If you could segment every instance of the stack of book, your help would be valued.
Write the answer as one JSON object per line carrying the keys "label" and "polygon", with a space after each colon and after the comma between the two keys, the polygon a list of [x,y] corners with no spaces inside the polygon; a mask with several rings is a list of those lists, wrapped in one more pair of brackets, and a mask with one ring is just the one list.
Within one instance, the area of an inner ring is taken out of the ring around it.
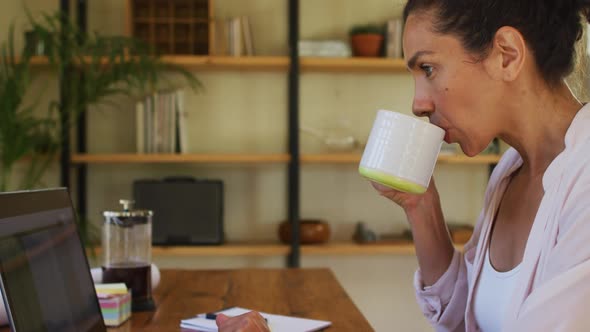
{"label": "stack of book", "polygon": [[111,284],[95,284],[95,287],[105,325],[110,327],[119,326],[131,317],[131,291],[127,289],[126,285],[123,283],[115,283]]}
{"label": "stack of book", "polygon": [[217,20],[216,19],[214,29],[213,54],[219,56],[254,56],[254,51],[253,40],[250,22],[247,16],[243,16]]}
{"label": "stack of book", "polygon": [[403,26],[403,22],[401,18],[395,18],[387,21],[386,25],[385,46],[385,56],[389,58],[402,58],[403,54],[402,49],[402,40]]}
{"label": "stack of book", "polygon": [[184,109],[183,91],[179,90],[177,91],[157,92],[147,96],[136,103],[136,141],[138,153],[165,153],[186,152],[187,136],[187,129],[185,123],[187,114]]}
{"label": "stack of book", "polygon": [[352,54],[349,44],[346,42],[338,40],[300,40],[298,44],[299,56],[320,57],[350,57]]}

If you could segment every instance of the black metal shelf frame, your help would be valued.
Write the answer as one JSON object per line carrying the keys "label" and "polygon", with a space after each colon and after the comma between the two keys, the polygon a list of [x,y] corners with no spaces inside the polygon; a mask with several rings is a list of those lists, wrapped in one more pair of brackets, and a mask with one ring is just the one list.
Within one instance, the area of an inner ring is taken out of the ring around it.
{"label": "black metal shelf frame", "polygon": [[[69,127],[70,119],[68,114],[62,111],[60,115],[61,135],[62,139],[60,157],[60,185],[71,191],[72,186],[71,177],[71,147],[72,139],[70,133]],[[87,212],[87,166],[83,164],[77,166],[76,181],[76,197],[77,211],[80,218],[86,218]],[[76,120],[77,124],[76,129],[76,151],[79,153],[86,153],[87,149],[87,124],[86,113],[83,111]],[[60,102],[63,103],[70,98],[67,83],[73,75],[80,75],[80,73],[73,68],[66,68],[59,74],[60,96]],[[76,0],[76,23],[83,33],[87,31],[87,0]],[[64,18],[69,17],[71,10],[69,0],[60,0],[60,11]],[[80,40],[80,43],[84,41]]]}
{"label": "black metal shelf frame", "polygon": [[300,70],[298,52],[299,26],[299,0],[289,0],[288,15],[289,53],[290,61],[288,91],[288,119],[289,151],[290,155],[288,183],[288,219],[291,223],[291,250],[288,260],[288,267],[297,268],[300,266],[300,229],[299,225],[300,221],[300,161],[299,132],[299,76]]}

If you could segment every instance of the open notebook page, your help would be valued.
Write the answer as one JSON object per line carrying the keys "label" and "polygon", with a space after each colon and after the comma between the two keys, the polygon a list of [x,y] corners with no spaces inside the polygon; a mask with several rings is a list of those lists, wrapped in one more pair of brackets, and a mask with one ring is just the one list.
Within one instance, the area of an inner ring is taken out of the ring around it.
{"label": "open notebook page", "polygon": [[[260,314],[265,318],[266,318],[271,331],[290,332],[308,332],[320,330],[330,326],[332,322],[295,317],[281,315],[277,315],[261,312]],[[207,332],[212,331],[217,331],[215,320],[205,318],[205,314],[201,314],[194,318],[182,320],[180,324],[182,328],[190,329]],[[239,307],[234,307],[229,309],[223,310],[215,313],[222,313],[228,316],[235,316],[243,314],[252,310]]]}

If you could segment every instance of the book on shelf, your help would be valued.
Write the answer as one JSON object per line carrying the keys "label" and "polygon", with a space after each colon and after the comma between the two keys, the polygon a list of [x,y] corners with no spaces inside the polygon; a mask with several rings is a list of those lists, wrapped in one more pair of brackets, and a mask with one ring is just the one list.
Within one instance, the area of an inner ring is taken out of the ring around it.
{"label": "book on shelf", "polygon": [[220,19],[215,21],[214,25],[213,54],[220,56],[254,56],[254,51],[253,38],[250,21],[247,16],[242,16],[240,17],[234,17],[227,19]]}
{"label": "book on shelf", "polygon": [[[136,102],[136,147],[138,153],[172,153],[181,152],[183,147],[186,144],[187,126],[181,123],[186,116],[184,107],[183,91],[160,91],[149,95]],[[184,139],[184,143],[179,140]]]}
{"label": "book on shelf", "polygon": [[386,27],[385,50],[385,56],[388,58],[402,58],[402,42],[403,22],[401,18],[395,18],[387,21]]}
{"label": "book on shelf", "polygon": [[176,121],[177,135],[176,134],[177,140],[176,151],[183,153],[188,153],[190,150],[189,146],[188,131],[188,127],[187,123],[189,116],[189,114],[185,107],[184,98],[184,91],[180,90],[177,93],[176,103],[177,117]]}
{"label": "book on shelf", "polygon": [[228,25],[226,20],[214,20],[214,34],[212,51],[213,55],[223,56],[228,54],[228,44],[229,36]]}
{"label": "book on shelf", "polygon": [[144,111],[144,103],[137,101],[136,104],[136,146],[137,152],[145,151],[145,143],[146,139],[145,135],[146,129]]}
{"label": "book on shelf", "polygon": [[351,49],[349,43],[344,41],[338,40],[299,40],[298,45],[299,56],[306,57],[304,56],[315,57],[351,57],[352,55]]}
{"label": "book on shelf", "polygon": [[230,45],[229,49],[230,51],[230,55],[235,56],[243,56],[243,39],[241,33],[242,27],[241,29],[240,17],[230,18]]}
{"label": "book on shelf", "polygon": [[253,38],[249,18],[246,16],[242,16],[240,19],[242,30],[242,35],[244,43],[244,47],[245,55],[249,56],[253,56],[254,54]]}

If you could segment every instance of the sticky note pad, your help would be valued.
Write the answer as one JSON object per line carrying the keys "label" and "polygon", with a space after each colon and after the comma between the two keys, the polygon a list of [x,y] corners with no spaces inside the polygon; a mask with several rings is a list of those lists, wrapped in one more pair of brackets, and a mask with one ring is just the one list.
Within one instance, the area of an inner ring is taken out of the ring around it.
{"label": "sticky note pad", "polygon": [[99,296],[99,302],[104,322],[106,326],[119,326],[129,318],[131,314],[131,291],[129,291],[124,294],[113,294],[105,295],[103,294]]}
{"label": "sticky note pad", "polygon": [[125,283],[105,283],[103,284],[95,284],[96,293],[100,296],[103,295],[126,294],[128,290]]}

